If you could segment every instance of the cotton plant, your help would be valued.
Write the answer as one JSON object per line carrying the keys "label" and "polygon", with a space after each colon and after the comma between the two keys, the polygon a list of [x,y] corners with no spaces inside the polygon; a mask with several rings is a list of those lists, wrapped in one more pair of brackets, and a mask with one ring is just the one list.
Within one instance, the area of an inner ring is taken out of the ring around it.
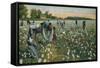
{"label": "cotton plant", "polygon": [[[59,30],[58,28],[56,32],[57,33],[57,37],[56,44],[53,44],[49,42],[46,41],[48,40],[43,39],[42,35],[40,34],[37,35],[37,41],[36,41],[38,48],[37,52],[38,54],[38,60],[34,59],[28,51],[29,50],[25,49],[27,51],[24,55],[24,52],[21,53],[20,63],[22,64],[23,63],[42,63],[51,62],[66,61],[72,61],[87,60],[91,60],[96,58],[96,50],[95,52],[96,48],[96,38],[95,40],[96,35],[94,30],[90,30],[86,29],[87,30],[83,30],[80,28],[81,29],[76,28],[78,29],[74,29],[68,28],[70,29],[65,29],[60,32],[59,31],[60,28],[58,26]],[[18,29],[20,29],[19,34],[21,35],[19,35],[20,37],[19,42],[21,46],[25,46],[26,47],[28,46],[26,42],[27,38],[27,36],[29,28],[28,28],[29,26],[27,25],[23,25],[25,26],[22,26]],[[21,48],[21,50],[24,50],[22,49],[25,47]]]}

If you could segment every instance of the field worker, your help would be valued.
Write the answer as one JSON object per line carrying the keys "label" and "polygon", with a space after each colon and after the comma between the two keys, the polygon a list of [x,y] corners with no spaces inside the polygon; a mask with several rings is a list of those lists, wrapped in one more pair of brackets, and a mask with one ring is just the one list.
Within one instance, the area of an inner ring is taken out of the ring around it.
{"label": "field worker", "polygon": [[38,61],[38,57],[37,48],[36,44],[33,43],[33,41],[32,37],[29,37],[28,44],[29,52],[31,53],[32,57],[36,58]]}
{"label": "field worker", "polygon": [[57,25],[59,25],[59,20],[57,20]]}
{"label": "field worker", "polygon": [[49,20],[45,21],[44,22],[44,28],[47,28],[50,22]]}
{"label": "field worker", "polygon": [[86,21],[83,21],[83,30],[85,30],[86,26]]}
{"label": "field worker", "polygon": [[63,29],[65,26],[65,20],[63,20]]}
{"label": "field worker", "polygon": [[49,23],[48,28],[47,28],[50,32],[52,29],[52,23]]}
{"label": "field worker", "polygon": [[65,20],[63,20],[64,26],[65,24]]}
{"label": "field worker", "polygon": [[75,21],[76,29],[78,28],[78,21],[77,20]]}
{"label": "field worker", "polygon": [[52,41],[53,35],[53,28],[52,23],[49,23],[48,27],[47,28],[48,32],[47,36],[48,36],[50,43]]}
{"label": "field worker", "polygon": [[36,28],[37,27],[34,21],[33,22],[30,26],[30,28],[34,31]]}
{"label": "field worker", "polygon": [[53,41],[55,42],[57,37],[56,36],[56,29],[57,28],[53,27],[53,32],[54,30],[53,35]]}
{"label": "field worker", "polygon": [[52,29],[52,23],[49,23],[48,28],[47,26],[48,33],[48,37],[51,33]]}
{"label": "field worker", "polygon": [[65,22],[64,20],[60,20],[60,23],[62,27],[64,26]]}
{"label": "field worker", "polygon": [[28,38],[31,37],[33,36],[31,35],[33,35],[36,28],[36,26],[35,22],[34,22],[30,24],[29,27]]}
{"label": "field worker", "polygon": [[75,22],[75,23],[77,27],[77,19]]}

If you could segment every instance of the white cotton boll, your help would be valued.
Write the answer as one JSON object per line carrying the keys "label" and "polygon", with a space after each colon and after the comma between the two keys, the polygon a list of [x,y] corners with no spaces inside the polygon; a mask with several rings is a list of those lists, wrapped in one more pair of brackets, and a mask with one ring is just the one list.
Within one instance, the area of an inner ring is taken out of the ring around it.
{"label": "white cotton boll", "polygon": [[77,50],[73,50],[74,54],[76,51]]}
{"label": "white cotton boll", "polygon": [[45,53],[47,51],[45,48]]}
{"label": "white cotton boll", "polygon": [[83,46],[83,44],[80,45]]}
{"label": "white cotton boll", "polygon": [[44,58],[43,62],[47,62],[46,58],[45,60]]}
{"label": "white cotton boll", "polygon": [[49,47],[52,45],[50,44],[46,45]]}
{"label": "white cotton boll", "polygon": [[91,55],[92,53],[92,51],[88,51],[90,52]]}
{"label": "white cotton boll", "polygon": [[24,52],[24,58],[26,58],[26,52]]}
{"label": "white cotton boll", "polygon": [[80,47],[83,49],[85,47]]}
{"label": "white cotton boll", "polygon": [[68,49],[67,55],[71,54],[70,53],[70,49]]}
{"label": "white cotton boll", "polygon": [[50,50],[50,48],[48,48],[48,53]]}
{"label": "white cotton boll", "polygon": [[32,19],[31,21],[30,19],[30,23],[33,23]]}
{"label": "white cotton boll", "polygon": [[23,64],[23,59],[20,59],[19,62],[21,64]]}
{"label": "white cotton boll", "polygon": [[89,44],[90,43],[86,42],[87,46],[89,46]]}
{"label": "white cotton boll", "polygon": [[69,32],[70,36],[73,32],[71,31]]}
{"label": "white cotton boll", "polygon": [[18,41],[21,42],[21,40]]}
{"label": "white cotton boll", "polygon": [[87,59],[91,60],[93,58],[90,57]]}
{"label": "white cotton boll", "polygon": [[89,51],[89,55],[92,56],[92,51]]}
{"label": "white cotton boll", "polygon": [[96,56],[94,52],[93,55],[94,56]]}
{"label": "white cotton boll", "polygon": [[22,54],[22,57],[24,57],[24,54]]}
{"label": "white cotton boll", "polygon": [[52,52],[50,51],[51,56],[52,54]]}
{"label": "white cotton boll", "polygon": [[63,34],[67,34],[64,32],[66,31],[62,32]]}
{"label": "white cotton boll", "polygon": [[82,53],[80,50],[80,55]]}
{"label": "white cotton boll", "polygon": [[74,39],[76,36],[77,35],[73,35]]}
{"label": "white cotton boll", "polygon": [[24,27],[24,31],[27,31],[26,27],[25,29]]}
{"label": "white cotton boll", "polygon": [[41,45],[42,49],[44,49],[43,45],[42,47]]}
{"label": "white cotton boll", "polygon": [[31,57],[31,55],[32,54],[28,53],[29,57]]}
{"label": "white cotton boll", "polygon": [[43,61],[42,60],[40,57],[38,60],[39,63]]}
{"label": "white cotton boll", "polygon": [[64,47],[66,46],[65,44]]}
{"label": "white cotton boll", "polygon": [[23,56],[26,58],[26,55]]}
{"label": "white cotton boll", "polygon": [[19,25],[22,21],[23,20],[19,20]]}
{"label": "white cotton boll", "polygon": [[89,56],[89,51],[88,54]]}
{"label": "white cotton boll", "polygon": [[78,43],[77,39],[75,42],[76,43]]}
{"label": "white cotton boll", "polygon": [[24,19],[23,23],[25,27],[25,25],[26,21]]}
{"label": "white cotton boll", "polygon": [[75,56],[76,55],[72,54],[72,57],[75,58]]}
{"label": "white cotton boll", "polygon": [[78,55],[75,57],[80,58],[80,56]]}
{"label": "white cotton boll", "polygon": [[62,59],[63,60],[65,60],[64,56]]}
{"label": "white cotton boll", "polygon": [[74,39],[72,37],[72,42],[74,42]]}
{"label": "white cotton boll", "polygon": [[44,55],[44,54],[42,54],[41,56],[43,59]]}

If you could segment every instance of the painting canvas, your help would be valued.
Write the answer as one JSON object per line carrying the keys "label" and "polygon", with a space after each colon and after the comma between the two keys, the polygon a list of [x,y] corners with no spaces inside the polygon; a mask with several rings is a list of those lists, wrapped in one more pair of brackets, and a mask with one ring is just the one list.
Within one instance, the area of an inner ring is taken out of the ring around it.
{"label": "painting canvas", "polygon": [[97,59],[97,7],[81,6],[62,5],[47,4],[31,3],[17,3],[17,12],[17,21],[16,23],[17,27],[16,31],[17,31],[16,41],[17,53],[17,61],[16,61],[19,65],[36,64],[55,63],[66,62],[91,61],[96,61]]}

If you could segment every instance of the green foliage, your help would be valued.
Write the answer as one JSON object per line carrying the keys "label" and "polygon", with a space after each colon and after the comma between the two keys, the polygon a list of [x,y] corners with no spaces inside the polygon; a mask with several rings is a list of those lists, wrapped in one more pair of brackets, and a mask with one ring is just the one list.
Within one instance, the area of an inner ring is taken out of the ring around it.
{"label": "green foliage", "polygon": [[42,13],[41,10],[32,9],[31,12],[31,16],[30,14],[31,18],[32,19],[34,20],[35,19],[40,19]]}
{"label": "green foliage", "polygon": [[40,10],[34,9],[32,9],[31,12],[30,17],[31,15],[31,19],[35,20],[33,19],[38,20],[43,18],[44,19],[57,19],[57,17],[53,16],[52,15],[52,14],[47,11],[44,13]]}
{"label": "green foliage", "polygon": [[47,19],[48,17],[49,12],[47,11],[43,14],[46,16]]}
{"label": "green foliage", "polygon": [[[52,16],[52,14],[47,11],[44,13],[39,9],[33,9],[35,8],[31,9],[30,16],[29,20],[30,19],[35,20],[33,19],[38,20],[43,18],[41,17],[45,17],[42,19],[57,19],[57,17],[56,16]],[[28,9],[23,5],[19,5],[19,19],[23,20],[28,19],[27,17],[28,13]]]}
{"label": "green foliage", "polygon": [[27,11],[28,11],[26,7],[23,5],[19,5],[19,19],[26,19],[27,17],[27,13],[28,15]]}

